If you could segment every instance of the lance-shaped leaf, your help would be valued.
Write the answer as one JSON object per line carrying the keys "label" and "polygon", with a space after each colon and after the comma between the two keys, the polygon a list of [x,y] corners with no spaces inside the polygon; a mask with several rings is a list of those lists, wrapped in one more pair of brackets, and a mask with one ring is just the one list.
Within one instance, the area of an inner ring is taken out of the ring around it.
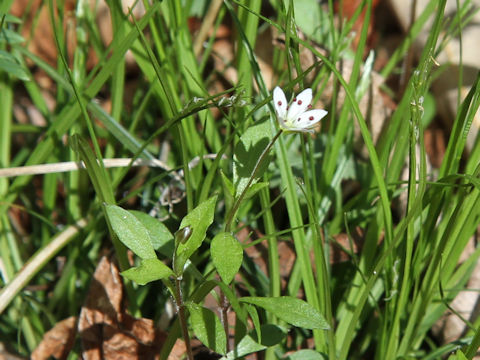
{"label": "lance-shaped leaf", "polygon": [[241,266],[243,258],[243,249],[239,242],[229,233],[224,232],[216,235],[212,240],[210,249],[213,262],[222,280],[227,284],[231,282]]}
{"label": "lance-shaped leaf", "polygon": [[[236,189],[236,196],[242,193],[248,183],[256,164],[260,157],[260,156],[267,146],[271,139],[271,130],[269,121],[265,121],[249,127],[240,138],[240,140],[236,145],[234,153],[233,176],[233,184]],[[268,160],[264,160],[259,169],[252,184],[254,184],[266,169],[269,162]]]}
{"label": "lance-shaped leaf", "polygon": [[143,259],[139,267],[133,267],[127,270],[122,272],[121,275],[141,285],[144,285],[150,282],[166,278],[173,275],[173,271],[167,266],[163,262],[156,258],[151,258],[147,259]]}
{"label": "lance-shaped leaf", "polygon": [[329,325],[321,313],[311,305],[304,301],[293,297],[285,296],[283,297],[244,297],[240,299],[240,301],[258,306],[275,315],[279,318],[295,326],[308,329],[329,329]]}
{"label": "lance-shaped leaf", "polygon": [[156,258],[156,254],[152,245],[148,231],[137,218],[128,211],[121,208],[115,205],[105,205],[107,215],[113,230],[117,235],[121,242],[130,249],[138,256],[143,259],[147,259]]}
{"label": "lance-shaped leaf", "polygon": [[225,354],[226,346],[226,335],[219,319],[212,311],[197,304],[193,303],[189,303],[187,306],[189,310],[191,323],[195,334],[202,343],[214,351],[221,354]]}
{"label": "lance-shaped leaf", "polygon": [[174,270],[178,277],[183,273],[183,269],[186,262],[190,257],[200,246],[205,238],[207,229],[213,221],[216,202],[216,195],[204,201],[183,218],[179,228],[182,229],[188,227],[191,232],[187,238],[175,245],[177,246],[174,257]]}
{"label": "lance-shaped leaf", "polygon": [[133,214],[144,226],[147,230],[149,234],[151,243],[154,249],[158,251],[169,258],[173,256],[174,245],[173,241],[174,237],[165,225],[157,219],[141,211],[132,210],[128,212]]}

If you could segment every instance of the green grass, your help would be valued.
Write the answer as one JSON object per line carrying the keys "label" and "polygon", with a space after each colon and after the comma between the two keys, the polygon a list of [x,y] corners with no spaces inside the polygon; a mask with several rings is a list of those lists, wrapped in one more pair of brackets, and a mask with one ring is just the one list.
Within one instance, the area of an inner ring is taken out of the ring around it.
{"label": "green grass", "polygon": [[[208,249],[213,237],[227,230],[238,237],[243,227],[263,233],[268,245],[266,274],[247,255],[233,284],[220,286],[241,320],[289,326],[278,314],[231,300],[241,284],[252,297],[296,296],[303,292],[305,301],[319,311],[331,326],[329,330],[291,328],[288,345],[285,338],[265,350],[267,359],[281,358],[287,351],[302,349],[311,337],[314,349],[329,359],[441,359],[459,349],[471,360],[480,344],[479,319],[470,319],[469,330],[456,343],[442,344],[432,335],[431,328],[447,309],[454,296],[464,289],[479,254],[478,249],[460,266],[459,257],[477,228],[480,217],[480,140],[466,151],[466,140],[480,102],[480,75],[476,78],[456,114],[441,167],[428,171],[424,140],[425,114],[436,112],[429,99],[432,82],[442,70],[434,63],[439,51],[469,23],[468,1],[463,2],[457,17],[449,22],[444,15],[445,0],[431,0],[380,73],[387,79],[400,72],[410,47],[430,18],[433,24],[426,43],[407,78],[406,89],[395,98],[397,106],[375,144],[359,103],[369,82],[366,60],[367,25],[360,31],[358,48],[354,54],[349,48],[351,29],[362,8],[339,28],[334,28],[333,0],[322,10],[315,1],[263,2],[252,0],[212,1],[172,0],[145,4],[145,14],[135,20],[116,6],[111,6],[113,43],[104,47],[93,10],[78,2],[74,28],[77,41],[72,60],[68,58],[65,38],[63,12],[53,1],[44,1],[59,56],[53,67],[12,37],[23,26],[10,17],[3,18],[0,50],[9,54],[8,63],[0,63],[0,168],[83,160],[87,170],[0,178],[0,339],[14,352],[26,356],[36,348],[45,333],[60,320],[79,314],[100,255],[113,251],[122,271],[130,267],[126,249],[106,219],[104,203],[147,212],[159,208],[158,216],[173,234],[184,217],[212,196],[218,196],[213,222],[202,245],[190,258],[191,264],[180,282],[185,300],[200,303],[215,285],[215,266]],[[333,90],[320,133],[312,137],[299,134],[281,134],[265,156],[267,167],[256,162],[279,129],[271,95],[254,52],[268,26],[285,36],[285,48],[273,47],[274,82],[290,94],[311,86],[317,99],[331,81]],[[211,91],[220,75],[213,67],[215,32],[199,43],[188,27],[191,14],[210,19],[215,28],[228,23],[235,43],[233,61],[227,65],[237,73],[238,82],[226,84],[220,93]],[[125,280],[130,313],[159,320],[169,296],[158,282],[141,286]],[[342,264],[330,265],[328,254],[337,233],[351,234],[357,226],[363,230],[363,250]],[[20,125],[13,112],[21,93],[44,118],[46,126]],[[105,168],[99,158],[162,159],[162,168]],[[282,289],[278,245],[281,240],[291,242],[296,254],[295,266]],[[164,189],[176,183],[186,197],[170,210],[159,202]],[[42,89],[25,63],[33,64],[50,79],[55,89]],[[133,94],[125,85],[132,81],[125,58],[127,50],[133,55],[136,68]],[[347,199],[342,196],[342,183],[354,180],[360,189]],[[369,158],[364,159],[354,148],[356,125]],[[306,69],[300,57],[305,48],[320,60]],[[352,60],[352,75],[344,79],[338,61]],[[170,346],[181,333],[178,322],[173,322],[168,331]],[[98,59],[94,69],[86,66],[92,47]],[[54,109],[48,107],[43,92],[48,90],[55,99]],[[372,15],[371,0],[363,2],[366,22]],[[8,14],[12,1],[0,4],[0,15]],[[238,184],[252,186],[238,200]],[[106,112],[97,99],[110,101],[110,110]],[[236,341],[240,341],[246,329],[237,326]],[[312,29],[306,15],[323,25]],[[80,356],[78,341],[69,358]],[[316,42],[322,42],[328,55],[319,51]],[[257,164],[255,181],[247,182]],[[403,208],[398,207],[400,197],[405,199]],[[59,271],[56,260],[65,260]],[[409,178],[401,177],[406,166]],[[161,356],[169,355],[167,344]],[[307,34],[300,37],[297,26]]]}

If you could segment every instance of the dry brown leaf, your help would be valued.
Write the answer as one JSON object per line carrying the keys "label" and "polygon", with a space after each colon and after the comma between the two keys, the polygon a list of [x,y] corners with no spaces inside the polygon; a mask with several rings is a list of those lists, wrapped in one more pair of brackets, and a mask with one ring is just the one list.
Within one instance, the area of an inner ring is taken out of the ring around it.
{"label": "dry brown leaf", "polygon": [[177,339],[167,359],[168,360],[181,360],[185,358],[186,351],[186,347],[184,341],[181,339]]}
{"label": "dry brown leaf", "polygon": [[53,356],[56,359],[66,359],[73,345],[76,334],[76,327],[77,317],[72,316],[57,323],[52,329],[45,333],[41,342],[33,352],[31,355],[31,360],[37,360],[48,359]]}
{"label": "dry brown leaf", "polygon": [[79,330],[83,332],[95,324],[104,324],[115,325],[121,322],[122,309],[121,304],[123,296],[123,290],[122,281],[116,266],[112,263],[106,257],[102,257],[93,276],[88,295],[84,305],[81,311],[79,323]]}
{"label": "dry brown leaf", "polygon": [[[362,2],[362,0],[344,0],[341,2],[335,2],[337,12],[345,17],[349,19],[352,18],[355,13]],[[355,33],[355,37],[353,43],[353,48],[357,49],[361,34],[361,31],[364,25],[366,12],[366,6],[362,12],[353,25],[352,29]],[[374,11],[378,4],[379,4],[380,0],[372,0],[372,12],[370,20],[368,25],[367,36],[367,47],[371,47],[371,46],[375,39],[374,26]],[[340,10],[340,5],[342,6],[341,11]],[[369,49],[366,49],[367,54]]]}
{"label": "dry brown leaf", "polygon": [[152,320],[143,318],[137,319],[126,313],[122,305],[123,295],[123,286],[117,266],[104,257],[96,268],[85,304],[81,311],[78,327],[83,347],[83,358],[88,360],[105,359],[156,359],[166,338],[166,334],[156,329]]}

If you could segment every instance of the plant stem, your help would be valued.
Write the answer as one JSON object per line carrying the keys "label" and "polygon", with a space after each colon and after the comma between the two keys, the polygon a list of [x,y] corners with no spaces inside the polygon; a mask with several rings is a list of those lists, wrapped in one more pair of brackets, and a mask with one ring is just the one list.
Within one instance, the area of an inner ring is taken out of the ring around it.
{"label": "plant stem", "polygon": [[226,336],[227,341],[226,342],[226,352],[228,353],[230,349],[229,348],[229,324],[228,319],[227,312],[229,305],[229,304],[223,291],[221,291],[220,296],[220,303],[221,311],[220,313],[221,317],[221,321],[223,325]]}
{"label": "plant stem", "polygon": [[187,356],[189,360],[194,360],[189,336],[185,313],[185,308],[182,296],[181,287],[181,279],[177,278],[175,280],[175,299],[177,306],[177,310],[181,327],[182,333],[185,343],[186,348]]}
{"label": "plant stem", "polygon": [[260,166],[268,154],[273,145],[278,138],[282,132],[280,129],[275,135],[270,142],[263,151],[256,163],[253,170],[249,180],[247,184],[238,198],[237,198],[228,214],[225,229],[226,232],[230,232],[232,223],[236,213],[239,209],[240,205],[244,198],[246,193],[251,185],[256,176]]}

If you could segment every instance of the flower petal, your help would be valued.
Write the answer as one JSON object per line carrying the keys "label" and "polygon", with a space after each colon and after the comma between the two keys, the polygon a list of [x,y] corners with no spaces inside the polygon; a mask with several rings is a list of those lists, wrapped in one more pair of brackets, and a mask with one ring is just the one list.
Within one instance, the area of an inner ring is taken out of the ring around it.
{"label": "flower petal", "polygon": [[287,118],[292,120],[298,117],[299,115],[307,110],[312,100],[312,91],[309,87],[299,94],[298,95],[293,101],[288,109]]}
{"label": "flower petal", "polygon": [[324,110],[320,109],[315,109],[313,110],[307,111],[302,114],[301,114],[291,123],[294,125],[293,127],[301,129],[310,129],[316,125],[322,118],[326,116],[328,112]]}
{"label": "flower petal", "polygon": [[276,86],[273,92],[273,99],[276,112],[278,117],[279,117],[280,123],[284,122],[285,118],[286,118],[287,112],[288,103],[286,99],[285,95],[283,91],[280,87]]}

